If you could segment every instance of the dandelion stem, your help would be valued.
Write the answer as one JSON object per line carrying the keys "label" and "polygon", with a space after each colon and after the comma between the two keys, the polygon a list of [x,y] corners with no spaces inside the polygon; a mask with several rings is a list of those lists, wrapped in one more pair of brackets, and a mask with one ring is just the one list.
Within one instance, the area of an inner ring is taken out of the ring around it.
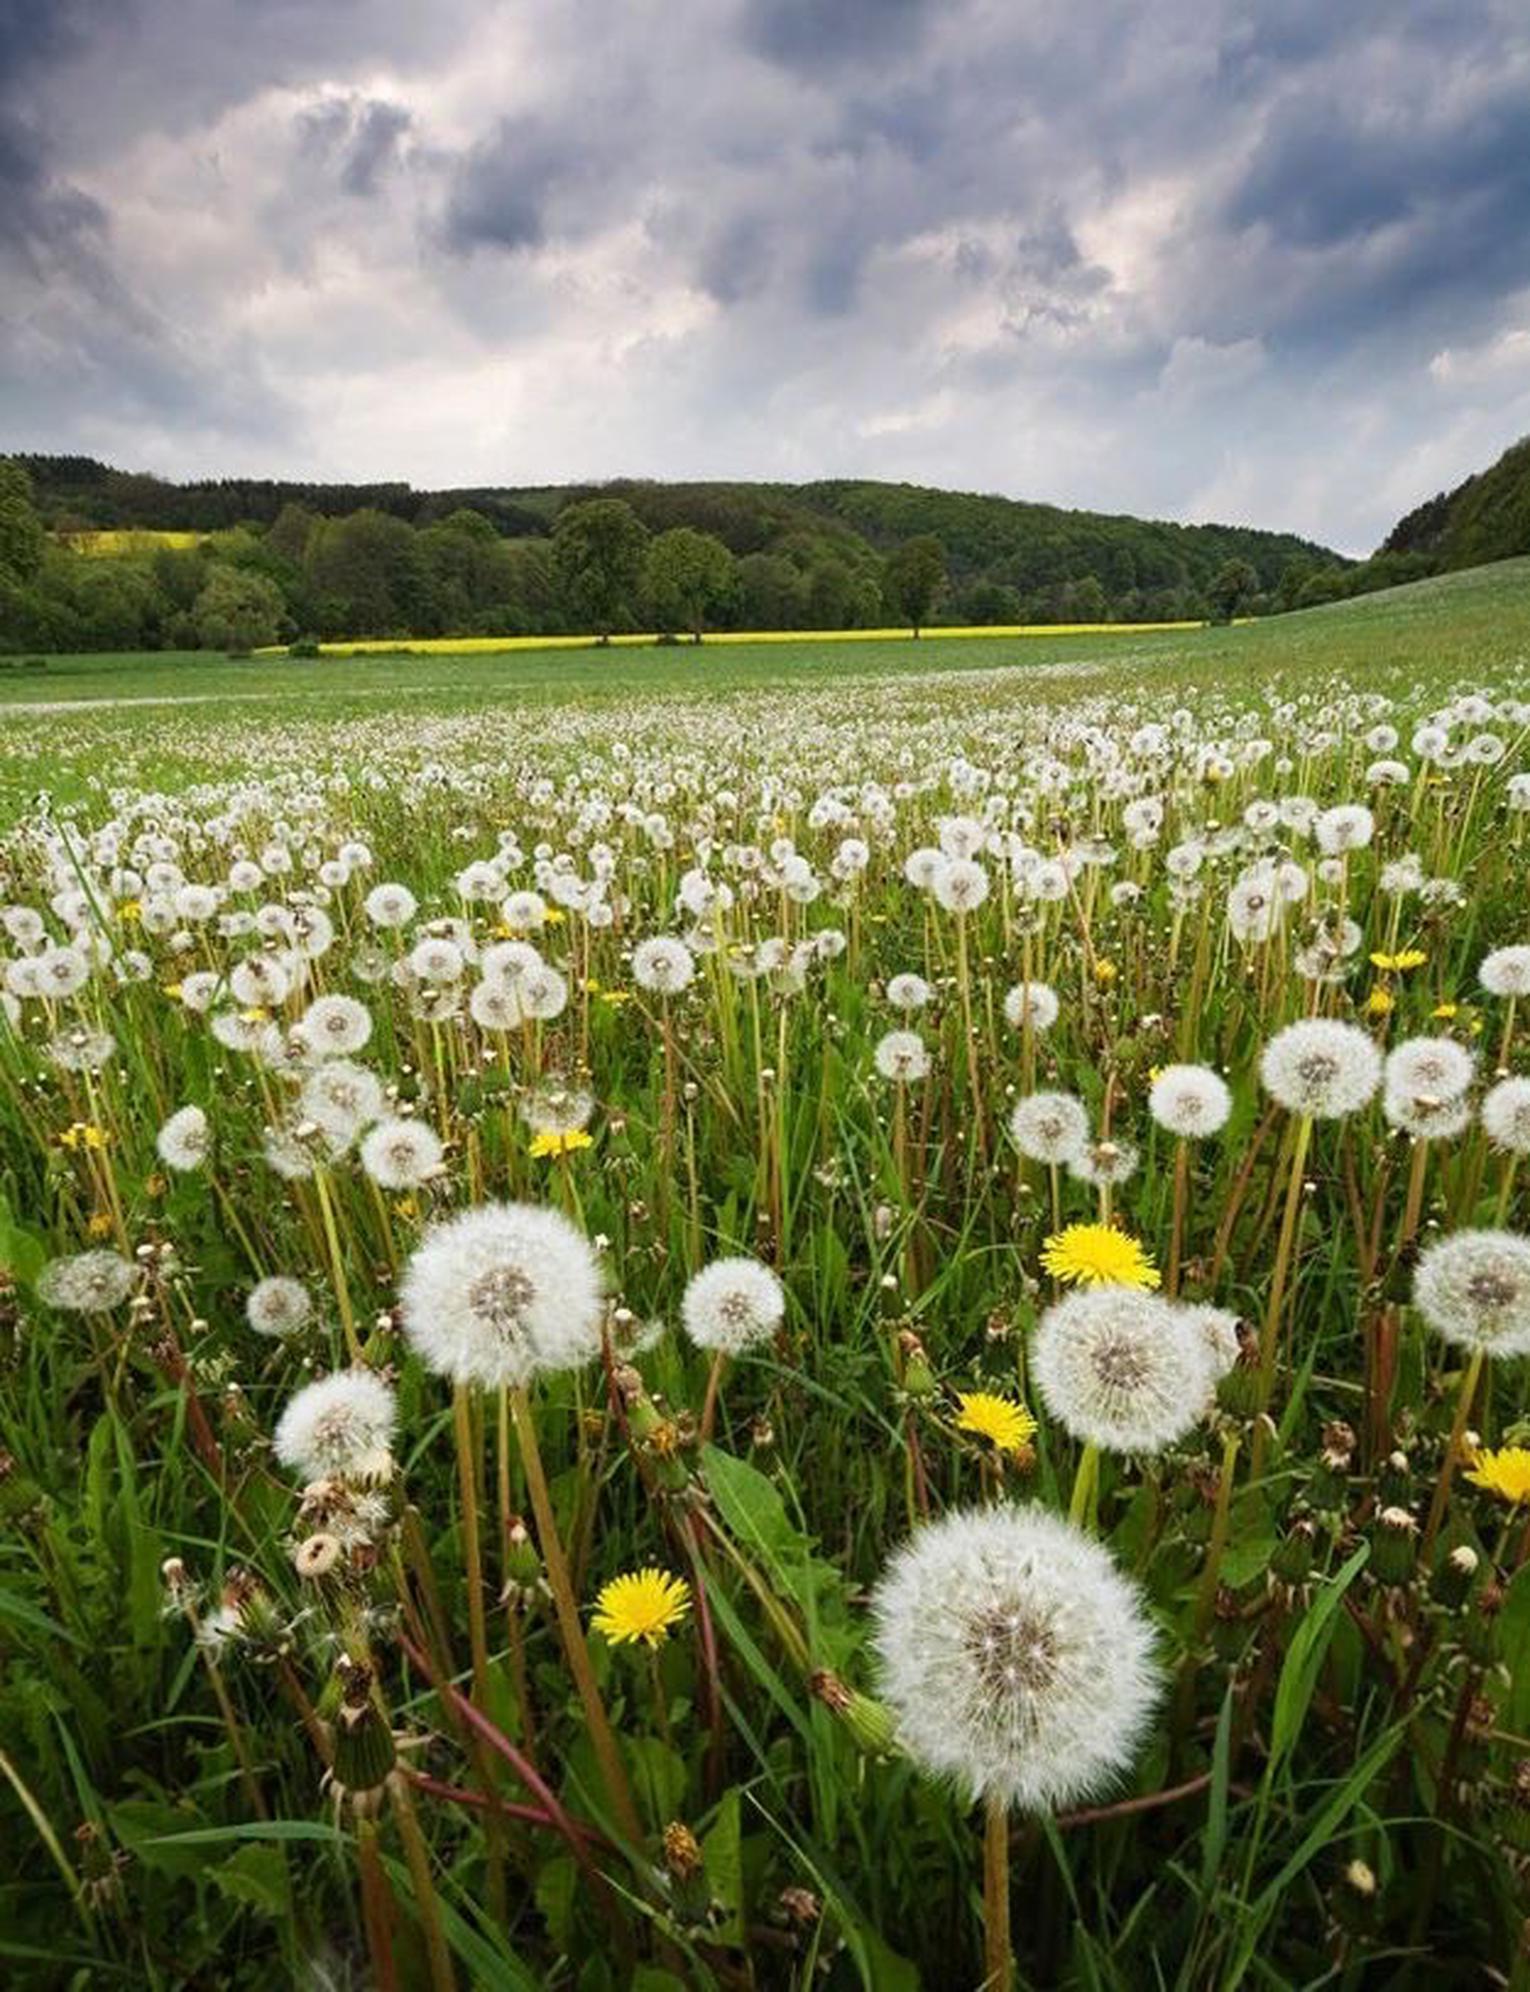
{"label": "dandelion stem", "polygon": [[1009,1820],[1007,1805],[999,1798],[990,1795],[985,1806],[984,1850],[984,1923],[985,1953],[984,1992],[1010,1992],[1015,1981],[1010,1926]]}
{"label": "dandelion stem", "polygon": [[1272,1393],[1279,1328],[1299,1223],[1305,1166],[1313,1124],[1311,1116],[1303,1115],[1297,1121],[1289,1167],[1285,1204],[1260,1345],[1259,1396],[1258,1402],[1261,1412],[1267,1408]]}
{"label": "dandelion stem", "polygon": [[615,1737],[596,1683],[558,1531],[536,1433],[534,1416],[524,1387],[511,1391],[511,1408],[543,1558],[568,1662],[590,1731],[591,1739],[620,1831],[633,1848],[642,1846],[643,1834]]}
{"label": "dandelion stem", "polygon": [[1462,1380],[1453,1420],[1420,1547],[1420,1562],[1425,1568],[1444,1515],[1461,1445],[1485,1363],[1486,1352],[1480,1345],[1473,1352]]}

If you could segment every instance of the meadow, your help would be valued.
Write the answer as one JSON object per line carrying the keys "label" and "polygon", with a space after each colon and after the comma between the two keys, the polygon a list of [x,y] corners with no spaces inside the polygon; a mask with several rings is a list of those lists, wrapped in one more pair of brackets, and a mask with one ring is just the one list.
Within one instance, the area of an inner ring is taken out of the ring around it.
{"label": "meadow", "polygon": [[574,1988],[1236,1987],[1529,1984],[1530,1714],[1530,561],[1232,629],[352,658],[80,657],[0,671],[0,1949],[15,1984]]}

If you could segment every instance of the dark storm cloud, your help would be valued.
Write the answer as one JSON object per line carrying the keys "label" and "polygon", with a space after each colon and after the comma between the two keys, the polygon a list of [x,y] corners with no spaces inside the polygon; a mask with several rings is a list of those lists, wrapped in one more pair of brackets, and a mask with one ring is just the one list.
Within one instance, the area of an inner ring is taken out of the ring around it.
{"label": "dark storm cloud", "polygon": [[744,10],[747,39],[759,52],[789,67],[816,74],[825,63],[835,64],[848,59],[871,66],[915,40],[927,13],[934,11],[934,0],[748,0]]}
{"label": "dark storm cloud", "polygon": [[1346,426],[1439,484],[1530,407],[1530,379],[1512,375],[1530,279],[1530,15],[1508,0],[867,0],[401,0],[0,0],[0,427],[61,425],[78,446],[100,428],[126,456],[140,433],[166,467],[226,469],[230,435],[267,468],[431,477],[855,472],[984,485],[1163,513],[1219,507],[1364,543],[1403,505],[1334,448]]}

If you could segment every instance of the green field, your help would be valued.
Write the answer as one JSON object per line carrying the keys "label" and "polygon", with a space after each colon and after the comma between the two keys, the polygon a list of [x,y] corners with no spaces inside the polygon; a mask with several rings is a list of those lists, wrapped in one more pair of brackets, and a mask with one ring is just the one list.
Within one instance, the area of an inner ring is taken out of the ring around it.
{"label": "green field", "polygon": [[1530,561],[1254,625],[1187,632],[238,662],[201,655],[82,657],[0,672],[0,1954],[9,1983],[253,1992],[284,1984],[450,1992],[941,1992],[980,1984],[1106,1992],[1523,1985],[1530,1824]]}
{"label": "green field", "polygon": [[[351,722],[383,719],[391,710],[417,717],[541,709],[549,705],[793,692],[841,685],[872,700],[910,678],[947,680],[975,672],[1013,672],[1012,694],[1061,698],[1076,690],[1152,693],[1160,687],[1252,689],[1278,682],[1294,688],[1328,671],[1366,681],[1450,686],[1530,662],[1530,560],[1516,560],[1253,624],[1191,631],[918,641],[742,643],[714,638],[703,645],[454,655],[223,659],[204,652],[85,655],[0,663],[0,711],[10,710],[0,762],[0,795],[15,800],[45,786],[62,799],[76,798],[106,776],[155,783],[233,770],[257,743],[299,725],[333,729],[338,750]],[[960,684],[947,686],[942,696],[960,698]]]}

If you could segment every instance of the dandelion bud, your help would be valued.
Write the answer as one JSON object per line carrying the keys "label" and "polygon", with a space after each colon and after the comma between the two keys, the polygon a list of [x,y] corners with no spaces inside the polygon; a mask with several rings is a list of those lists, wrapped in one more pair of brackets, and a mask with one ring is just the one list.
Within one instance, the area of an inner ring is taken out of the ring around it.
{"label": "dandelion bud", "polygon": [[1293,1586],[1305,1582],[1311,1571],[1315,1530],[1310,1522],[1302,1520],[1295,1523],[1286,1536],[1277,1546],[1272,1556],[1270,1567],[1275,1577],[1285,1584]]}
{"label": "dandelion bud", "polygon": [[849,1686],[830,1670],[820,1670],[811,1675],[808,1686],[811,1693],[845,1723],[857,1745],[865,1755],[882,1757],[893,1749],[895,1730],[891,1713],[883,1703]]}
{"label": "dandelion bud", "polygon": [[1491,1577],[1477,1592],[1465,1615],[1461,1633],[1463,1647],[1470,1659],[1479,1666],[1488,1667],[1496,1661],[1499,1647],[1498,1622],[1505,1595],[1503,1588]]}
{"label": "dandelion bud", "polygon": [[936,1379],[920,1338],[909,1329],[899,1335],[899,1348],[904,1360],[902,1387],[907,1396],[916,1400],[927,1400],[935,1395],[937,1387]]}
{"label": "dandelion bud", "polygon": [[1409,1510],[1395,1506],[1381,1508],[1371,1539],[1372,1548],[1371,1571],[1378,1581],[1389,1586],[1402,1586],[1412,1578],[1415,1566],[1419,1525]]}
{"label": "dandelion bud", "polygon": [[373,1670],[361,1663],[343,1660],[339,1667],[342,1699],[334,1730],[333,1784],[345,1796],[365,1795],[379,1788],[395,1768],[397,1753],[390,1727],[372,1697]]}
{"label": "dandelion bud", "polygon": [[1436,1603],[1450,1610],[1460,1609],[1468,1597],[1477,1574],[1480,1560],[1476,1552],[1468,1545],[1462,1544],[1451,1550],[1437,1564],[1431,1584],[1431,1595]]}
{"label": "dandelion bud", "polygon": [[1382,1507],[1405,1507],[1411,1498],[1412,1482],[1410,1463],[1406,1455],[1398,1450],[1392,1452],[1383,1463],[1377,1474],[1376,1489],[1378,1505]]}

